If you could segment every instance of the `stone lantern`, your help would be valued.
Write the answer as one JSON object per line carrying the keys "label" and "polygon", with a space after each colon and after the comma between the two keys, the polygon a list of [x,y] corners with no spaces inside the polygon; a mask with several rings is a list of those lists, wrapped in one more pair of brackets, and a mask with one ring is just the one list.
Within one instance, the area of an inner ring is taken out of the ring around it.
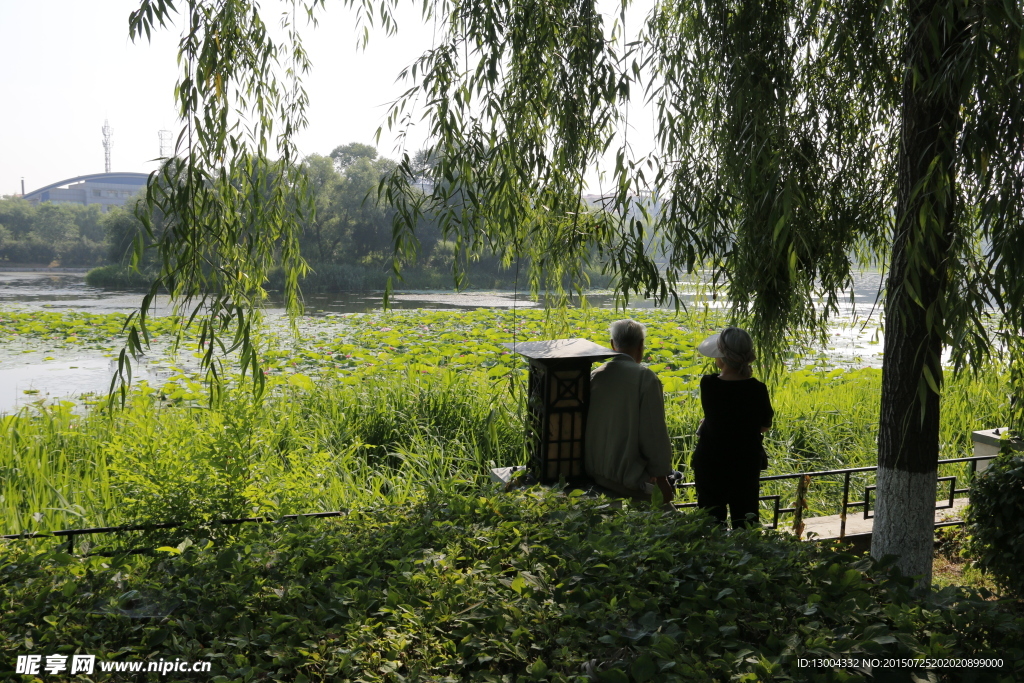
{"label": "stone lantern", "polygon": [[616,352],[581,338],[502,344],[508,348],[528,358],[530,364],[527,402],[529,413],[527,438],[530,445],[530,470],[540,483],[554,483],[563,478],[568,481],[585,478],[584,461],[586,424],[590,395],[590,373],[592,363],[614,357]]}

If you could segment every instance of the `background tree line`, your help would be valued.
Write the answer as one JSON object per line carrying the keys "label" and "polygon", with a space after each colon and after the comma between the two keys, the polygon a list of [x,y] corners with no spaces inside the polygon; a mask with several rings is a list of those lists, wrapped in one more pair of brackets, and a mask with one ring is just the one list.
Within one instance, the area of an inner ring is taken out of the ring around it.
{"label": "background tree line", "polygon": [[[299,241],[302,255],[312,269],[301,282],[305,292],[383,288],[393,269],[393,207],[377,199],[377,186],[398,166],[394,160],[380,156],[374,146],[355,142],[337,147],[328,155],[311,154],[301,162],[299,171],[306,177],[315,211],[304,218]],[[136,274],[129,267],[137,239],[146,247],[152,243],[137,209],[146,204],[143,192],[121,206],[103,214],[98,206],[44,203],[37,206],[18,198],[0,200],[0,261],[7,265],[97,267],[89,276],[90,285],[116,287],[145,287],[148,275],[159,267],[157,251],[144,247]],[[417,231],[418,249],[407,256],[402,270],[405,287],[450,288],[455,261],[467,273],[469,285],[481,287],[512,287],[515,283],[514,263],[503,266],[501,254],[486,244],[463,250],[453,241],[445,240],[436,214],[423,214]],[[411,164],[415,172],[425,175],[434,164],[427,151],[416,153]],[[150,214],[154,236],[162,236],[166,221],[159,209]],[[283,274],[278,270],[270,272],[269,288],[283,288]]]}
{"label": "background tree line", "polygon": [[47,202],[36,206],[20,198],[0,198],[0,266],[17,265],[80,267],[96,266],[107,262],[109,252],[106,228],[109,216],[102,213],[98,205],[56,204]]}
{"label": "background tree line", "polygon": [[[439,212],[425,211],[418,216],[415,249],[396,254],[395,207],[386,199],[378,199],[378,188],[399,168],[396,161],[379,155],[373,146],[353,142],[336,148],[327,156],[313,154],[304,159],[301,166],[316,212],[305,220],[299,240],[302,255],[313,270],[303,281],[304,291],[383,288],[394,271],[395,258],[401,259],[402,286],[449,289],[452,285],[453,273],[466,273],[465,284],[480,287],[513,287],[516,283],[515,261],[506,257],[504,245],[481,242],[473,244],[458,243],[453,237],[446,239]],[[427,180],[438,162],[425,148],[416,153],[409,162],[410,171],[421,180],[413,185],[412,192],[421,195],[431,192],[435,181]],[[607,279],[592,273],[592,284],[607,284]],[[275,271],[270,279],[272,288],[283,275]],[[451,204],[460,205],[464,200],[460,195],[449,199]],[[519,285],[526,285],[525,269]]]}

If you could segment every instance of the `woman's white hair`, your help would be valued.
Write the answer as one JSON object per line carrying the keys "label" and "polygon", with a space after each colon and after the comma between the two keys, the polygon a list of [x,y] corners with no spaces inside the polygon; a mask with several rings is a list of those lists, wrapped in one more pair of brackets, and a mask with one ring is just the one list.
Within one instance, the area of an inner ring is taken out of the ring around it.
{"label": "woman's white hair", "polygon": [[724,354],[722,360],[735,371],[743,377],[749,377],[753,374],[751,364],[756,358],[751,337],[745,330],[735,327],[726,327],[719,335],[718,344],[719,348]]}
{"label": "woman's white hair", "polygon": [[623,319],[612,322],[609,328],[610,337],[616,349],[620,351],[636,349],[645,342],[646,328],[643,324],[631,319]]}

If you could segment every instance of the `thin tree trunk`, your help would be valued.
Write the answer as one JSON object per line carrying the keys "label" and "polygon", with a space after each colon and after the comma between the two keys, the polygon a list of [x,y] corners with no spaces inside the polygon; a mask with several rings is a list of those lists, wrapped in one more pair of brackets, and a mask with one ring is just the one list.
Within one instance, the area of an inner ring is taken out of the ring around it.
{"label": "thin tree trunk", "polygon": [[876,508],[871,551],[873,556],[897,555],[897,566],[908,576],[923,576],[922,584],[930,585],[934,535],[934,516],[939,438],[939,396],[934,389],[942,384],[941,356],[944,332],[944,295],[948,256],[956,224],[956,137],[962,125],[960,106],[963,73],[948,68],[965,40],[964,5],[957,0],[910,0],[901,117],[901,145],[899,149],[895,232],[887,288]]}

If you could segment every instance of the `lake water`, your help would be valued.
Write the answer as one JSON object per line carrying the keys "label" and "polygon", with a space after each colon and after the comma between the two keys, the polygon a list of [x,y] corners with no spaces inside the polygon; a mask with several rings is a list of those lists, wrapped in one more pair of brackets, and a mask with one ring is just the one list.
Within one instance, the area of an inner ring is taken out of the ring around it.
{"label": "lake water", "polygon": [[[0,350],[0,414],[41,399],[74,398],[84,393],[107,393],[117,362],[97,350],[45,350],[15,342]],[[94,313],[131,312],[139,305],[142,295],[136,292],[112,292],[85,285],[84,273],[0,272],[0,308],[11,310],[70,310]],[[853,303],[847,300],[837,318],[828,348],[823,350],[833,362],[877,366],[881,365],[881,339],[878,329],[878,312],[873,308],[879,290],[880,274],[864,273],[855,279]],[[397,309],[430,309],[461,310],[481,308],[534,308],[542,306],[518,292],[395,292],[391,306]],[[382,292],[346,292],[327,295],[309,295],[305,301],[306,314],[315,316],[331,313],[362,313],[382,308]],[[156,353],[152,361],[144,361],[135,367],[135,377],[157,383],[176,372]],[[615,306],[614,296],[597,294],[586,297],[592,306],[610,308]],[[283,301],[271,297],[267,312],[270,317],[284,315]],[[643,300],[630,301],[629,309],[653,308],[654,302]],[[166,314],[168,310],[166,299],[156,301],[155,314]],[[726,302],[720,300],[709,305],[724,307]]]}

